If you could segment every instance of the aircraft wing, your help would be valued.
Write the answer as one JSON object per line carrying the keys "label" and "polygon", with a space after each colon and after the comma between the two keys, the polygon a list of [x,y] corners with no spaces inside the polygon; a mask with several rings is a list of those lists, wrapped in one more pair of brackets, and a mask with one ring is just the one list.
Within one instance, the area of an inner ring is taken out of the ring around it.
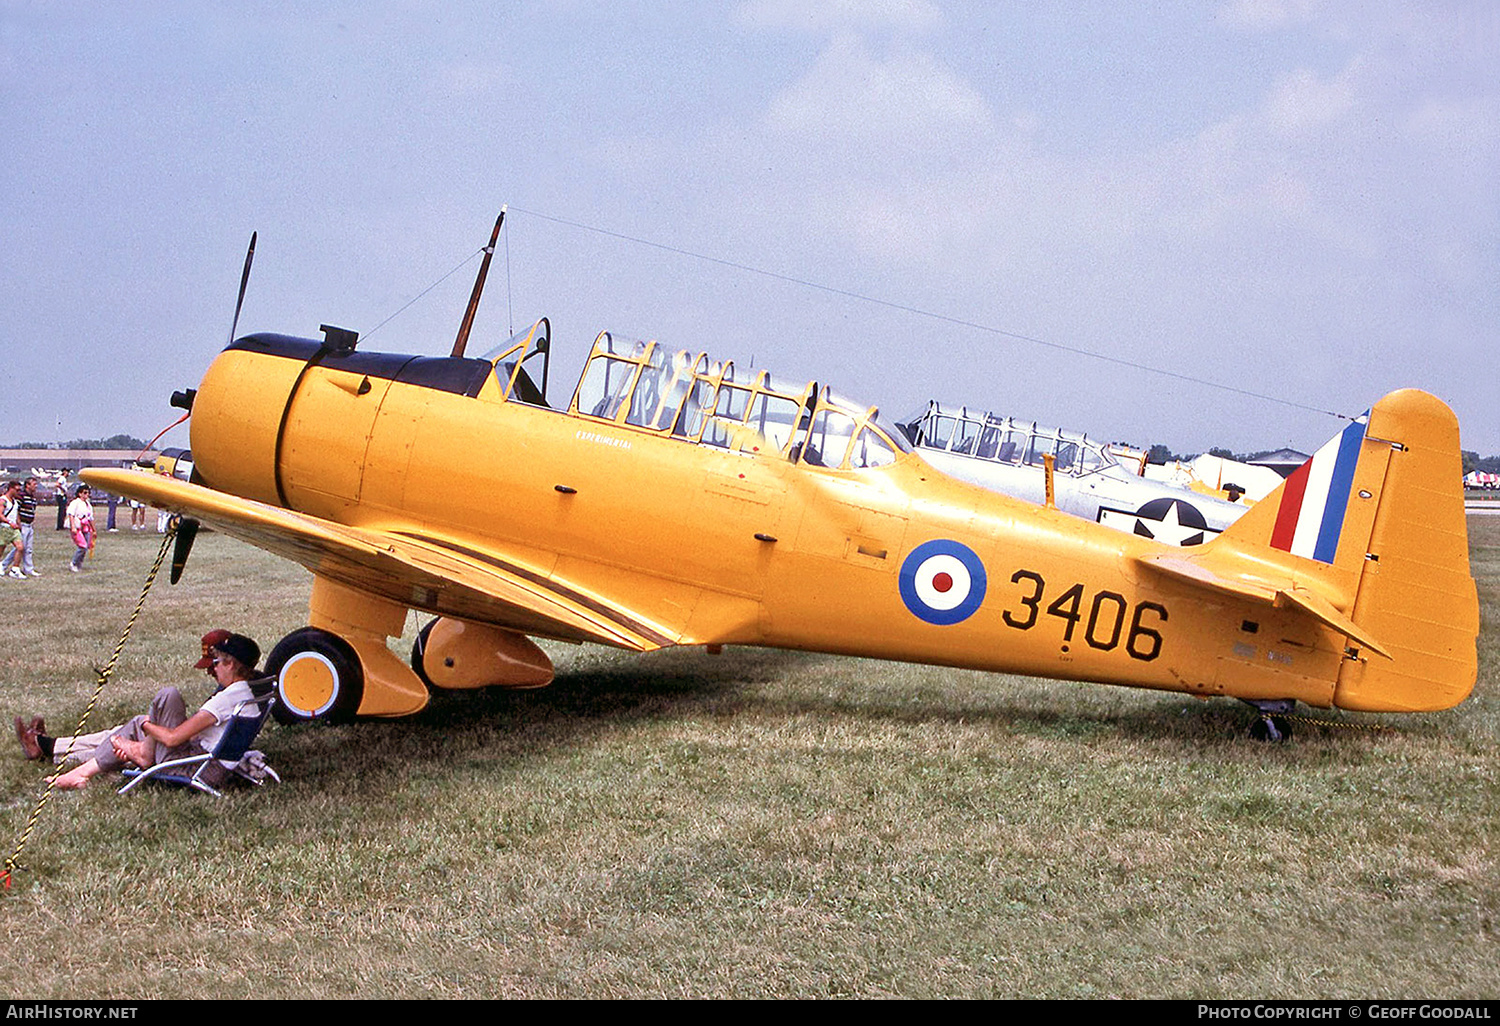
{"label": "aircraft wing", "polygon": [[1295,608],[1387,659],[1393,657],[1367,631],[1356,624],[1321,594],[1298,584],[1291,579],[1272,579],[1240,573],[1232,575],[1218,571],[1204,555],[1173,552],[1136,556],[1137,563],[1155,571],[1210,591],[1265,604],[1278,609]]}
{"label": "aircraft wing", "polygon": [[197,519],[230,536],[243,540],[347,585],[416,608],[498,625],[529,635],[579,642],[588,641],[645,652],[676,643],[672,631],[602,596],[594,595],[526,565],[487,544],[483,550],[457,542],[404,531],[353,527],[231,495],[170,477],[123,470],[89,469],[82,475],[92,485]]}

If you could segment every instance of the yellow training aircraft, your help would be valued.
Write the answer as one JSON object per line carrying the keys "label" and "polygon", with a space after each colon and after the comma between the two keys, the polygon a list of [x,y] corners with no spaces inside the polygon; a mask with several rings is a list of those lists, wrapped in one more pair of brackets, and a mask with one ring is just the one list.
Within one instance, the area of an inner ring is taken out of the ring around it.
{"label": "yellow training aircraft", "polygon": [[[309,626],[284,637],[268,658],[285,716],[307,719],[410,715],[427,705],[429,688],[536,687],[551,681],[552,664],[527,635],[647,651],[673,645],[758,645],[1101,682],[1243,699],[1260,709],[1259,734],[1276,738],[1293,703],[1367,711],[1441,710],[1463,701],[1476,681],[1477,593],[1469,569],[1456,420],[1445,404],[1418,390],[1391,393],[1327,444],[1283,486],[1209,543],[1188,552],[959,482],[927,466],[874,408],[851,403],[815,383],[791,387],[698,354],[598,336],[572,399],[555,409],[544,400],[549,326],[543,319],[487,359],[356,352],[354,333],[326,328],[323,342],[271,334],[243,336],[215,358],[192,401],[192,480],[111,470],[84,471],[92,485],[164,507],[298,562],[314,573]],[[433,614],[407,666],[386,648],[412,608]]]}

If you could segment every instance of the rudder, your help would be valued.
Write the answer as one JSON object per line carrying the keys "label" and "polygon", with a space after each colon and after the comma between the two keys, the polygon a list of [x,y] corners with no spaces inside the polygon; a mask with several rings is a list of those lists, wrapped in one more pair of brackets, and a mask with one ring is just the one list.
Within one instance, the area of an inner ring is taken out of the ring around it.
{"label": "rudder", "polygon": [[1389,394],[1325,445],[1275,492],[1256,505],[1208,547],[1231,551],[1282,573],[1323,595],[1390,654],[1388,658],[1350,641],[1338,677],[1333,704],[1346,709],[1381,711],[1428,711],[1453,707],[1470,694],[1477,675],[1478,601],[1469,563],[1457,420],[1445,404],[1423,391],[1403,390]]}
{"label": "rudder", "polygon": [[1367,436],[1372,440],[1389,440],[1392,453],[1351,618],[1385,643],[1393,658],[1358,656],[1344,662],[1335,696],[1336,705],[1349,709],[1427,711],[1451,708],[1469,696],[1477,676],[1478,597],[1470,569],[1457,419],[1449,408],[1434,396],[1415,390],[1403,390],[1386,397],[1372,410]]}

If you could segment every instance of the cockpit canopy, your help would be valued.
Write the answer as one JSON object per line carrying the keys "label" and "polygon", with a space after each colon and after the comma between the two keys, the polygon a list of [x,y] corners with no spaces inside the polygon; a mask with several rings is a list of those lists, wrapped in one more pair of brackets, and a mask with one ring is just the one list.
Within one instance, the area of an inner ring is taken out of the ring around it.
{"label": "cockpit canopy", "polygon": [[[568,410],[570,414],[651,431],[688,442],[744,453],[776,453],[804,465],[855,470],[889,464],[910,447],[899,431],[882,421],[876,407],[862,407],[813,382],[789,386],[773,380],[768,371],[743,372],[730,361],[713,361],[706,352],[671,351],[654,341],[624,341],[604,332],[597,337]],[[495,362],[497,375],[510,375],[504,393],[507,399],[540,405],[527,397],[527,386],[536,391],[522,366],[532,354],[520,355],[529,343],[514,341]]]}
{"label": "cockpit canopy", "polygon": [[[484,355],[481,359],[492,364],[503,396],[508,399],[547,408],[546,395],[550,362],[550,321],[544,317]],[[541,357],[542,384],[538,387],[525,365],[536,357]]]}
{"label": "cockpit canopy", "polygon": [[1048,427],[961,406],[948,406],[931,400],[926,411],[900,426],[916,448],[943,451],[998,463],[1041,466],[1045,455],[1054,456],[1056,472],[1078,475],[1090,473],[1119,463],[1109,447],[1078,433]]}

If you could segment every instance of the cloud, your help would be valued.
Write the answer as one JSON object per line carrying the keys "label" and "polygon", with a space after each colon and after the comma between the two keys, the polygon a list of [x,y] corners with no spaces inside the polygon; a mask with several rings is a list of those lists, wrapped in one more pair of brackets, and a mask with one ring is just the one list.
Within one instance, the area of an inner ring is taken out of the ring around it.
{"label": "cloud", "polygon": [[1354,69],[1350,68],[1331,78],[1322,78],[1311,70],[1300,69],[1282,78],[1264,105],[1263,117],[1268,125],[1281,134],[1294,135],[1325,129],[1347,117],[1355,105]]}
{"label": "cloud", "polygon": [[783,213],[778,222],[791,227],[779,251],[795,253],[815,266],[852,260],[871,271],[935,266],[983,244],[971,234],[988,221],[975,210],[992,206],[996,198],[985,192],[995,173],[985,168],[1026,142],[1025,134],[1008,121],[1002,122],[980,91],[932,52],[904,49],[888,55],[874,53],[865,40],[847,32],[831,39],[802,74],[776,91],[754,121],[725,126],[684,158],[694,166],[721,168],[721,180],[740,200],[759,195]]}
{"label": "cloud", "polygon": [[771,132],[822,139],[825,146],[881,146],[906,151],[947,146],[958,138],[991,133],[991,115],[982,96],[929,53],[902,54],[883,60],[875,58],[855,36],[841,34],[818,58],[805,75],[773,98],[764,122]]}

